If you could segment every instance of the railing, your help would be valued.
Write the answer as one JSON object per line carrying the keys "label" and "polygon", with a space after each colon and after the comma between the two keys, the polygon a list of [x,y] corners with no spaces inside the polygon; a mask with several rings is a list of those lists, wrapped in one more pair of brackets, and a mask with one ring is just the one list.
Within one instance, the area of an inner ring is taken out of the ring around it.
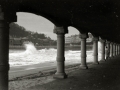
{"label": "railing", "polygon": [[[80,50],[81,48],[81,46],[79,45],[75,45],[73,46],[65,46],[65,50]],[[45,49],[46,48],[47,49],[52,48],[57,49],[57,46],[35,46],[38,50],[41,49]],[[16,49],[25,50],[25,47],[23,46],[9,46],[9,49]],[[92,49],[92,45],[88,45],[86,46],[87,50],[91,50]]]}
{"label": "railing", "polygon": [[[46,48],[47,49],[52,48],[56,48],[56,46],[34,46],[38,49],[42,49]],[[25,47],[26,46],[9,46],[9,49],[23,49],[24,51]]]}

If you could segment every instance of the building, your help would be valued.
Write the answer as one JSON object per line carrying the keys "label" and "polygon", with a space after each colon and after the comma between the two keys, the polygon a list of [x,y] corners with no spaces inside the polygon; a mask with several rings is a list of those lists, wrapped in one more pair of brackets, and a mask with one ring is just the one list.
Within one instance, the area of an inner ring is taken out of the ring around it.
{"label": "building", "polygon": [[65,37],[65,44],[70,44],[71,42],[71,37]]}
{"label": "building", "polygon": [[37,39],[34,38],[30,39],[26,37],[21,38],[17,38],[9,37],[9,45],[12,46],[21,46],[26,43],[31,42],[35,45],[40,46],[46,45],[44,46],[51,45],[49,44],[53,41],[52,40],[44,39],[37,38]]}
{"label": "building", "polygon": [[26,37],[20,38],[13,37],[15,38],[12,37],[9,37],[9,45],[12,46],[22,46],[24,42],[28,41],[30,40]]}
{"label": "building", "polygon": [[[65,44],[80,44],[81,40],[79,36],[80,35],[72,35],[68,37],[65,37]],[[87,44],[88,43],[91,43],[92,41],[92,37],[90,35],[90,37],[86,39]]]}

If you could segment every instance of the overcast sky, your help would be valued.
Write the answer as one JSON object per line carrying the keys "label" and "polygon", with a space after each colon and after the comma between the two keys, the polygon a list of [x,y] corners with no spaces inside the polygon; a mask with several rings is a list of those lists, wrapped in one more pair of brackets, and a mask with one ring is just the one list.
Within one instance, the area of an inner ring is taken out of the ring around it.
{"label": "overcast sky", "polygon": [[[54,24],[52,23],[48,20],[40,16],[34,14],[28,13],[24,13],[20,12],[18,13],[17,14],[17,24],[19,24],[19,25],[24,27],[28,30],[40,33],[43,33],[48,36],[52,39],[56,40],[57,38],[56,39],[56,34],[53,33]],[[75,28],[71,27],[67,28],[69,29],[69,33],[64,36],[68,36],[76,34],[80,34],[79,33]]]}

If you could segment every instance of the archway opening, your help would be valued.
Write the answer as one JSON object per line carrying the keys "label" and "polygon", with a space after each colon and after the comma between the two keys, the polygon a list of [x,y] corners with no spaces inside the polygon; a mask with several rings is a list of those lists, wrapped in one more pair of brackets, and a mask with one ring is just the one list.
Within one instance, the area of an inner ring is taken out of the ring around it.
{"label": "archway opening", "polygon": [[68,28],[68,34],[65,35],[65,45],[68,46],[76,45],[80,45],[79,31],[75,28],[71,26],[69,27]]}
{"label": "archway opening", "polygon": [[69,26],[68,29],[68,34],[65,35],[65,54],[66,62],[70,64],[80,64],[80,43],[79,32],[75,27]]}
{"label": "archway opening", "polygon": [[[68,27],[69,32],[68,35],[66,33],[65,41],[66,47],[66,51],[65,55],[66,57],[66,61],[69,61],[71,63],[80,64],[81,62],[81,40],[79,36],[80,33],[76,28],[72,27]],[[87,62],[90,63],[91,62],[92,64],[93,60],[93,49],[92,51],[93,44],[92,39],[92,35],[89,31],[88,36],[88,38],[86,40],[86,53],[87,57],[85,58],[87,58]],[[67,49],[69,48],[70,48],[68,52]]]}
{"label": "archway opening", "polygon": [[[18,12],[17,15],[17,22],[11,23],[10,26],[10,35],[9,50],[10,54],[9,55],[10,67],[22,66],[29,65],[38,64],[50,61],[50,62],[55,61],[56,57],[56,34],[53,33],[54,25],[54,24],[47,19],[41,16],[36,15],[31,13]],[[52,51],[53,51],[53,53],[49,53]]]}

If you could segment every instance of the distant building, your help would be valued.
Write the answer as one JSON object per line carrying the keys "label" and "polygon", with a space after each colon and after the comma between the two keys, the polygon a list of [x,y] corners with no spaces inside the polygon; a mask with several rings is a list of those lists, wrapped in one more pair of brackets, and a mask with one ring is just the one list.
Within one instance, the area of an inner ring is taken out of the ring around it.
{"label": "distant building", "polygon": [[92,38],[88,37],[90,38],[87,38],[86,42],[88,42],[86,43],[92,42]]}
{"label": "distant building", "polygon": [[71,42],[71,37],[66,37],[65,40],[65,44],[70,44]]}
{"label": "distant building", "polygon": [[26,37],[20,38],[18,38],[14,37],[16,38],[10,37],[9,38],[9,45],[12,46],[21,46],[26,43],[32,42],[34,45],[41,46],[46,45],[44,46],[51,45],[49,44],[53,41],[52,40],[44,39],[37,38],[37,39],[34,38],[30,39]]}
{"label": "distant building", "polygon": [[80,43],[81,39],[80,40],[79,35],[71,35],[73,36],[65,37],[65,44],[71,44]]}
{"label": "distant building", "polygon": [[71,38],[71,43],[80,43],[81,39],[80,40],[79,35],[73,35]]}
{"label": "distant building", "polygon": [[23,45],[23,42],[28,41],[28,38],[24,37],[25,38],[15,38],[9,37],[9,45],[19,45],[19,46]]}
{"label": "distant building", "polygon": [[[72,35],[68,37],[65,37],[65,44],[80,44],[81,40],[79,36],[80,35]],[[91,36],[85,40],[87,41],[85,42],[90,43],[92,42],[92,38],[91,34],[87,34]]]}

